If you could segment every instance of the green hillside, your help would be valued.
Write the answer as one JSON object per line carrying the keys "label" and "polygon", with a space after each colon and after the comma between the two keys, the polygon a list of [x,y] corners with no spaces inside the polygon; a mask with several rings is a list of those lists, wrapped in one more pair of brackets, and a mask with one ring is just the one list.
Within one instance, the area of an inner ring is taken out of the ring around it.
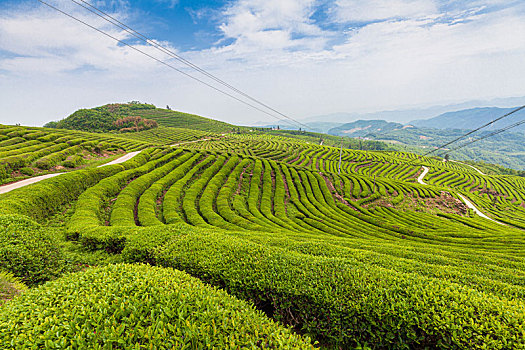
{"label": "green hillside", "polygon": [[[445,148],[441,154],[448,153],[452,159],[461,160],[468,160],[489,163],[519,170],[525,170],[525,134],[517,132],[506,132],[475,143],[468,147],[455,151]],[[426,152],[432,148],[440,146],[461,136],[468,132],[468,130],[452,129],[405,128],[384,132],[367,134],[367,138],[373,140],[378,140],[397,143],[399,148],[403,146],[420,148],[420,153]],[[478,132],[460,142],[453,145],[456,147],[474,139],[485,136],[498,129]]]}
{"label": "green hillside", "polygon": [[344,124],[328,130],[328,134],[332,135],[354,137],[364,137],[374,133],[383,133],[395,130],[403,129],[403,124],[391,122],[389,122],[382,120],[357,120],[357,121],[349,123]]}
{"label": "green hillside", "polygon": [[175,111],[157,108],[155,109],[142,110],[137,114],[142,117],[154,120],[158,122],[161,125],[178,128],[184,128],[204,131],[208,132],[223,133],[231,132],[240,129],[240,127],[223,122],[211,119],[196,115]]}
{"label": "green hillside", "polygon": [[[0,269],[30,289],[10,294],[0,309],[0,347],[4,347],[79,348],[93,343],[106,348],[211,348],[366,349],[521,349],[525,347],[525,178],[509,175],[486,175],[468,165],[391,149],[375,150],[343,149],[339,171],[340,149],[335,136],[286,131],[250,131],[224,134],[222,127],[208,123],[204,130],[175,129],[159,120],[176,120],[174,112],[166,111],[167,118],[157,116],[161,127],[126,135],[80,133],[69,130],[14,127],[19,132],[4,131],[4,142],[32,133],[56,133],[111,140],[122,150],[143,150],[125,163],[98,168],[86,167],[0,195]],[[466,205],[467,200],[488,217],[481,217]],[[152,109],[143,109],[142,117],[153,120]]]}
{"label": "green hillside", "polygon": [[161,127],[140,132],[121,134],[113,134],[91,133],[72,130],[16,126],[0,125],[0,184],[6,183],[33,176],[51,173],[69,171],[82,168],[96,166],[120,156],[125,152],[138,151],[154,145],[180,144],[218,136],[212,133],[195,130]]}
{"label": "green hillside", "polygon": [[[128,103],[115,103],[89,109],[82,109],[75,112],[71,115],[57,122],[51,122],[45,125],[47,127],[95,132],[133,132],[146,130],[155,128],[159,125],[170,127],[188,129],[219,133],[230,132],[238,129],[239,127],[223,122],[195,115],[155,107],[154,105],[137,102],[132,102]],[[131,119],[136,117],[138,120]]]}

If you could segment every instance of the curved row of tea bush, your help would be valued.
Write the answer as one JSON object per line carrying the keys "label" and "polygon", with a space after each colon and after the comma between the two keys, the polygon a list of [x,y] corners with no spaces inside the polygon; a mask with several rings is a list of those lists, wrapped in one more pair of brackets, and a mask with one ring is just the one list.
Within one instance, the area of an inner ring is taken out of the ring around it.
{"label": "curved row of tea bush", "polygon": [[[409,153],[397,152],[376,152],[345,149],[342,153],[341,174],[358,175],[368,178],[374,178],[407,182],[415,182],[421,171],[421,165],[427,165],[431,170],[424,180],[429,184],[462,192],[484,212],[497,220],[519,228],[525,228],[525,179],[514,176],[486,176],[465,164],[454,162],[446,162],[428,157],[422,158]],[[231,135],[226,139],[205,141],[187,146],[201,149],[234,152],[239,154],[252,155],[269,159],[282,161],[286,163],[308,169],[331,173],[338,173],[339,153],[338,148],[307,144],[289,140],[283,140],[265,135]],[[401,195],[395,202],[402,200]],[[363,191],[366,197],[367,191]],[[370,201],[366,198],[364,202]]]}
{"label": "curved row of tea bush", "polygon": [[301,337],[270,320],[247,303],[234,298],[222,291],[210,287],[180,271],[143,265],[112,265],[101,268],[91,268],[84,272],[73,274],[27,292],[0,308],[0,347],[22,349],[44,348],[165,349],[184,348],[201,349],[205,348],[224,349],[255,348],[264,349],[304,349],[313,348],[308,338]]}

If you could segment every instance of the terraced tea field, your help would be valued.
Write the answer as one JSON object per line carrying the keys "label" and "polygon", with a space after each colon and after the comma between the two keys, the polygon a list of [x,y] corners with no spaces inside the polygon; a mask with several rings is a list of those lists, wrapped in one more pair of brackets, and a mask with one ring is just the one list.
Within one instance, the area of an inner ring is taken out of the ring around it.
{"label": "terraced tea field", "polygon": [[124,152],[139,151],[153,145],[188,142],[213,137],[217,134],[195,130],[171,128],[159,128],[137,133],[124,134],[98,134],[75,131],[0,125],[0,184],[30,176],[38,175],[99,164]]}
{"label": "terraced tea field", "polygon": [[[482,175],[470,166],[401,152],[377,152],[343,149],[339,173],[339,149],[259,132],[234,134],[202,129],[187,131],[166,126],[122,138],[101,133],[96,136],[124,151],[141,150],[140,154],[121,164],[84,168],[0,195],[0,256],[6,257],[0,267],[12,274],[5,283],[47,284],[24,291],[0,307],[0,347],[81,348],[95,343],[100,348],[251,348],[520,349],[525,347],[525,260],[524,252],[525,182],[521,177]],[[502,224],[481,217],[467,207],[461,197],[470,199],[481,212]],[[40,241],[28,247],[11,237],[27,235]],[[5,126],[4,142],[19,137],[30,143],[29,137],[16,135]],[[53,267],[48,270],[37,268],[42,260]],[[55,141],[48,146],[41,140],[43,150],[63,143]],[[34,251],[41,252],[39,263],[33,263]],[[46,135],[60,130],[33,129]],[[417,182],[425,166],[430,170],[421,179]],[[9,254],[15,249],[28,253]],[[85,263],[99,267],[84,268]],[[61,131],[72,137],[74,132]]]}

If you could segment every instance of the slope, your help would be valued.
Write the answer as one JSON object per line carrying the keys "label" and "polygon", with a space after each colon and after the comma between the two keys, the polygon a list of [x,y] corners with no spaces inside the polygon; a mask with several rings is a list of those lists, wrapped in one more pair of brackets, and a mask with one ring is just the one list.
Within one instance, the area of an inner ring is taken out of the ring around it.
{"label": "slope", "polygon": [[[225,132],[230,132],[239,128],[239,127],[223,122],[195,115],[155,107],[154,105],[135,102],[125,103],[115,103],[89,109],[82,109],[77,111],[68,117],[58,122],[51,122],[45,125],[49,127],[99,132],[118,132],[121,127],[115,124],[118,120],[122,120],[126,121],[130,118],[140,118],[137,122],[139,126],[146,123],[145,127],[137,128],[135,124],[131,125],[125,124],[126,132],[134,131],[138,131],[156,128],[157,124],[169,127],[222,133]],[[152,120],[156,125],[150,125]]]}
{"label": "slope", "polygon": [[[339,149],[269,135],[247,134],[230,134],[223,137],[185,144],[185,148],[147,149],[126,163],[71,173],[0,196],[0,214],[29,216],[42,221],[68,204],[72,206],[64,228],[68,237],[90,251],[108,252],[127,262],[142,262],[182,270],[239,298],[251,302],[270,317],[312,337],[328,348],[371,347],[376,348],[522,348],[525,344],[522,336],[525,325],[523,225],[525,221],[525,181],[511,176],[486,176],[463,164],[446,162],[403,152],[375,152],[344,150],[341,171],[338,175]],[[489,216],[510,225],[505,227],[476,215],[461,203],[460,196],[466,196]],[[425,177],[426,187],[417,183],[422,164],[429,169]]]}

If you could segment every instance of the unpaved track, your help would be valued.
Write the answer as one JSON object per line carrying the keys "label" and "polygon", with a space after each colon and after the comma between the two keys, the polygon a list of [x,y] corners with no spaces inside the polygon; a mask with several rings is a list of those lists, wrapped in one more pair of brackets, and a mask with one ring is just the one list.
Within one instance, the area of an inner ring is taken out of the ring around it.
{"label": "unpaved track", "polygon": [[458,195],[467,206],[468,208],[473,209],[475,213],[481,217],[502,225],[506,225],[487,216],[476,208],[470,201],[460,194],[458,192]]}
{"label": "unpaved track", "polygon": [[[481,217],[499,224],[502,225],[506,226],[506,225],[487,216],[474,206],[475,205],[466,198],[465,197],[458,193],[458,195],[468,208],[473,209],[474,212]],[[423,179],[428,172],[429,168],[425,166],[422,166],[423,171],[417,180],[418,182],[419,183],[423,185],[427,185],[423,180]],[[475,169],[482,174],[479,170],[473,167]],[[464,164],[467,165],[469,164]]]}
{"label": "unpaved track", "polygon": [[[50,178],[58,176],[66,173],[54,173],[52,174],[48,174],[18,181],[7,185],[0,186],[0,195],[22,187]],[[135,152],[131,152],[127,154],[108,163],[98,166],[100,167],[122,163],[132,158],[141,152],[139,151]]]}
{"label": "unpaved track", "polygon": [[11,191],[15,189],[29,185],[40,181],[60,175],[61,173],[53,173],[26,179],[13,183],[1,186],[0,187],[0,194],[3,194]]}
{"label": "unpaved track", "polygon": [[103,164],[97,167],[101,167],[109,165],[119,164],[124,162],[132,158],[140,153],[142,151],[138,151],[134,152],[131,152],[125,155],[110,162]]}
{"label": "unpaved track", "polygon": [[423,185],[427,185],[423,180],[426,175],[429,171],[429,168],[422,165],[423,171],[420,175],[417,180],[418,182],[419,183]]}
{"label": "unpaved track", "polygon": [[471,165],[457,161],[453,160],[449,160],[452,162],[464,165],[469,167],[473,169],[478,172],[478,173],[482,175],[487,175],[482,172],[482,171],[475,167]]}

